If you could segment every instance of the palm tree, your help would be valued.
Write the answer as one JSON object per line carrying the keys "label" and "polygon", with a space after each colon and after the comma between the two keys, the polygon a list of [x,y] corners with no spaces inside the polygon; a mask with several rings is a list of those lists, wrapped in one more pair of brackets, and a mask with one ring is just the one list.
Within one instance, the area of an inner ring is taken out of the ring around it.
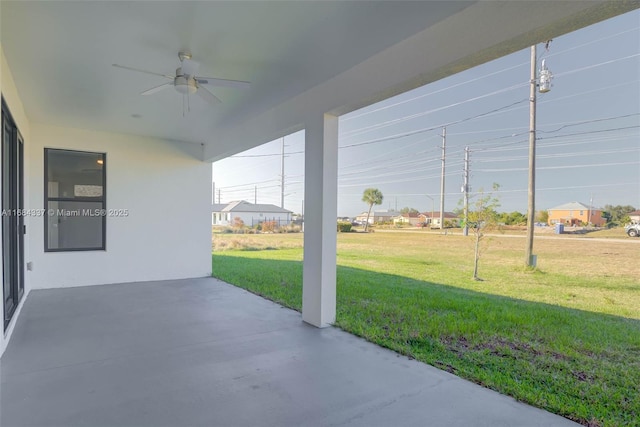
{"label": "palm tree", "polygon": [[374,188],[367,188],[363,194],[362,200],[369,205],[369,208],[365,225],[365,232],[367,231],[369,223],[369,219],[370,215],[373,205],[381,205],[383,200],[383,194],[378,189]]}

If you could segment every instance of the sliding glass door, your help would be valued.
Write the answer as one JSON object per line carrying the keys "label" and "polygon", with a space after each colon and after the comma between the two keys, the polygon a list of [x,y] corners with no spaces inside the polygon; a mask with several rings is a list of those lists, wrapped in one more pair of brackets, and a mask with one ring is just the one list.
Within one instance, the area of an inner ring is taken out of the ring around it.
{"label": "sliding glass door", "polygon": [[1,187],[2,215],[2,259],[4,319],[4,329],[6,329],[24,292],[24,249],[24,207],[23,196],[24,192],[23,173],[23,167],[24,145],[22,137],[13,120],[3,98],[2,101],[2,126],[1,171],[2,183]]}

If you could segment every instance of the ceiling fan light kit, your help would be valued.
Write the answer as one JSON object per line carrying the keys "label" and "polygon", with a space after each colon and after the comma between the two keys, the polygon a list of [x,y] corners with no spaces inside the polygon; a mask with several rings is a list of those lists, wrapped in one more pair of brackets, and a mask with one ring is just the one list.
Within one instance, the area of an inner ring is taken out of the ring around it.
{"label": "ceiling fan light kit", "polygon": [[182,94],[195,94],[198,88],[197,82],[194,77],[187,75],[182,75],[182,71],[180,67],[176,71],[176,76],[174,80],[174,84],[176,91]]}

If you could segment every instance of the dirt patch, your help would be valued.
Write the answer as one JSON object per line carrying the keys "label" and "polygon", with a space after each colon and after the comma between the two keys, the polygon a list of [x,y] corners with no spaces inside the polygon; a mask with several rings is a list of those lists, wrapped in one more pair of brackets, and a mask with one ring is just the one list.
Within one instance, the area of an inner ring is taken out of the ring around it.
{"label": "dirt patch", "polygon": [[[520,358],[527,355],[533,357],[547,356],[557,360],[566,360],[570,357],[559,353],[550,351],[541,351],[529,343],[523,342],[510,341],[502,338],[492,338],[488,340],[477,343],[472,343],[462,335],[461,337],[442,337],[441,341],[448,349],[460,354],[470,351],[483,351],[487,350],[492,354],[501,357],[515,357]],[[585,373],[586,380],[588,378]]]}
{"label": "dirt patch", "polygon": [[585,382],[593,383],[594,377],[582,371],[572,371],[572,373],[577,380]]}

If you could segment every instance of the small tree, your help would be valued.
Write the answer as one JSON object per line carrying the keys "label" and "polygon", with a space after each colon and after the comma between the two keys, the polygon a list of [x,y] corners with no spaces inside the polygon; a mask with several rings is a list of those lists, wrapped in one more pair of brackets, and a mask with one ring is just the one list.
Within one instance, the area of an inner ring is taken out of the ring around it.
{"label": "small tree", "polygon": [[411,207],[405,207],[400,210],[401,215],[402,214],[407,214],[418,213],[420,212],[416,209]]}
{"label": "small tree", "polygon": [[537,218],[538,222],[548,224],[548,218],[549,220],[548,211],[546,210],[540,210],[539,212],[538,210]]}
{"label": "small tree", "polygon": [[365,223],[365,227],[364,231],[366,232],[368,228],[370,215],[373,205],[381,205],[383,201],[383,194],[378,189],[374,188],[366,188],[363,194],[362,200],[369,205],[369,209],[367,214],[367,218]]}
{"label": "small tree", "polygon": [[[481,280],[478,275],[479,260],[481,252],[481,248],[480,244],[484,237],[486,231],[496,228],[498,215],[496,209],[500,206],[498,198],[494,197],[492,193],[485,193],[481,188],[477,195],[475,202],[469,206],[468,215],[468,220],[467,224],[469,228],[473,233],[475,237],[474,263],[473,280]],[[493,183],[493,191],[497,191],[500,185]],[[464,216],[462,220],[464,227]]]}
{"label": "small tree", "polygon": [[618,226],[629,222],[629,218],[628,214],[634,211],[636,209],[630,205],[617,205],[615,206],[606,204],[604,207],[604,211],[602,215],[607,221],[608,225]]}

